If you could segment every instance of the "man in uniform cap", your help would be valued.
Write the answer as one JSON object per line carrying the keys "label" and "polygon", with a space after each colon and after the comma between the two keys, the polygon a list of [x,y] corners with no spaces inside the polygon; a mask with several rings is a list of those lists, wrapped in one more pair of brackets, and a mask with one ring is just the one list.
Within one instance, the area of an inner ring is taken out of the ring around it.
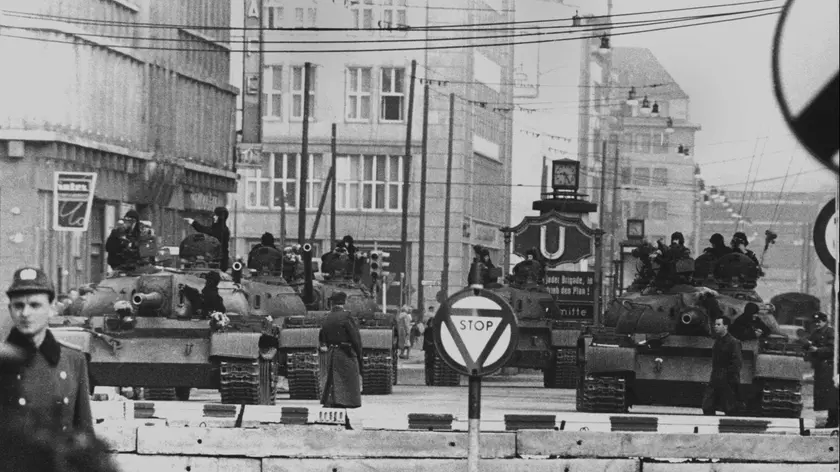
{"label": "man in uniform cap", "polygon": [[55,291],[52,283],[44,272],[38,268],[26,267],[16,271],[11,285],[6,292],[10,300],[8,307],[14,326],[5,343],[0,343],[0,411],[14,415],[38,418],[46,421],[59,430],[73,430],[93,434],[93,425],[90,403],[88,370],[85,355],[78,349],[58,341],[48,327],[50,317],[55,314]]}
{"label": "man in uniform cap", "polygon": [[344,307],[346,296],[345,292],[337,291],[329,299],[332,306],[331,311],[325,320],[319,333],[319,340],[322,352],[327,358],[327,369],[322,369],[320,381],[322,389],[321,403],[326,407],[345,408],[356,408],[361,406],[361,389],[360,376],[362,365],[362,347],[359,329],[355,320]]}
{"label": "man in uniform cap", "polygon": [[814,411],[828,410],[825,428],[838,428],[838,390],[832,382],[834,355],[834,329],[829,325],[827,313],[818,312],[813,315],[814,329],[810,336],[806,346],[808,353],[807,355],[814,369]]}

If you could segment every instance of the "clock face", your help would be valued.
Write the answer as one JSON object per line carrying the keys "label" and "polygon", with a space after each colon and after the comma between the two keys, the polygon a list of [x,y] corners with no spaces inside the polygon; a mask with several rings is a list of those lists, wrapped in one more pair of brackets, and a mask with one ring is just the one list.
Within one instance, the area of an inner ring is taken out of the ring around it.
{"label": "clock face", "polygon": [[631,221],[627,223],[627,232],[628,236],[633,237],[643,237],[643,223],[638,221]]}
{"label": "clock face", "polygon": [[575,164],[555,164],[553,167],[553,177],[552,181],[553,187],[572,188],[577,188],[577,169]]}

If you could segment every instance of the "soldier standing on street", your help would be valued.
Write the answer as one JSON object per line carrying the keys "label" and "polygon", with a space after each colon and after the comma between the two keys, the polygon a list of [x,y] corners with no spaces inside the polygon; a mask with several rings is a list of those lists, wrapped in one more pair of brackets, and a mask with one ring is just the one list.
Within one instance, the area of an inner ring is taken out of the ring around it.
{"label": "soldier standing on street", "polygon": [[321,404],[326,407],[343,408],[357,408],[361,406],[361,388],[360,377],[362,369],[362,347],[359,329],[355,321],[345,309],[346,297],[345,292],[335,292],[330,298],[332,306],[331,311],[325,320],[319,333],[319,338],[321,354],[327,356],[326,369],[322,369],[320,382],[322,387]]}
{"label": "soldier standing on street", "polygon": [[224,207],[216,207],[214,210],[213,221],[212,225],[208,227],[197,222],[191,218],[184,218],[196,231],[216,238],[221,243],[221,259],[219,269],[223,272],[227,272],[229,261],[229,249],[230,231],[226,224],[229,214],[228,210]]}
{"label": "soldier standing on street", "polygon": [[829,325],[827,313],[818,312],[814,314],[814,331],[810,334],[807,346],[807,357],[814,369],[814,411],[828,410],[825,428],[838,428],[838,390],[832,381],[834,354],[834,328]]}
{"label": "soldier standing on street", "polygon": [[713,330],[717,337],[712,350],[712,370],[710,380],[704,393],[702,408],[704,415],[714,416],[717,410],[722,410],[728,417],[738,412],[740,374],[742,363],[742,355],[741,342],[727,332],[731,322],[727,317],[720,317],[714,320]]}
{"label": "soldier standing on street", "polygon": [[86,358],[80,350],[57,340],[49,329],[49,318],[55,314],[55,293],[53,284],[41,269],[26,267],[16,271],[11,285],[6,292],[10,301],[8,307],[14,326],[5,343],[0,343],[3,354],[0,358],[0,411],[14,413],[48,422],[61,431],[73,430],[93,434],[88,371]]}

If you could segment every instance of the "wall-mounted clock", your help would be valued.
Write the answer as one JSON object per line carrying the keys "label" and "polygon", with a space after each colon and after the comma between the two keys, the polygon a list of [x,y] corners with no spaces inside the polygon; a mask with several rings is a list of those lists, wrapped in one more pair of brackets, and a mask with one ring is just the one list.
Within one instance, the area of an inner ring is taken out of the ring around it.
{"label": "wall-mounted clock", "polygon": [[552,188],[556,190],[572,190],[577,191],[579,187],[579,161],[564,159],[552,160]]}
{"label": "wall-mounted clock", "polygon": [[626,221],[627,235],[627,239],[643,239],[645,235],[645,221],[642,219],[629,219]]}

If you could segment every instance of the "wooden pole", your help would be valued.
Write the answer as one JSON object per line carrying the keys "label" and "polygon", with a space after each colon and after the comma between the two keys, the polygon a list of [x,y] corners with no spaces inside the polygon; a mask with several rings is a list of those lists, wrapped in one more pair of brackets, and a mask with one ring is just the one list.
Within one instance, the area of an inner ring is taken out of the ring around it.
{"label": "wooden pole", "polygon": [[408,242],[408,207],[412,158],[412,134],[416,68],[417,64],[416,60],[412,60],[411,67],[411,74],[409,84],[409,92],[407,113],[406,134],[405,153],[403,161],[402,192],[401,248],[404,260],[404,266],[401,278],[401,287],[404,292],[403,297],[403,302],[407,304],[410,303],[409,285],[405,279],[410,277],[411,270],[411,257],[410,248]]}
{"label": "wooden pole", "polygon": [[331,210],[330,233],[330,248],[334,244],[337,239],[336,225],[337,199],[336,189],[337,189],[337,124],[333,122],[331,132],[331,152],[333,183],[331,191]]}
{"label": "wooden pole", "polygon": [[443,270],[441,280],[441,290],[444,295],[448,297],[449,289],[449,272],[450,268],[449,253],[450,236],[451,206],[452,171],[453,161],[454,133],[455,98],[455,94],[450,92],[449,101],[449,119],[448,148],[446,174],[445,203],[444,237],[443,256]]}
{"label": "wooden pole", "polygon": [[306,217],[307,197],[308,175],[308,144],[310,93],[310,77],[311,63],[306,62],[304,66],[303,112],[302,135],[302,145],[300,175],[299,202],[298,233],[298,244],[303,245],[306,241]]}
{"label": "wooden pole", "polygon": [[424,85],[424,99],[421,153],[421,171],[420,194],[419,222],[418,273],[417,287],[418,297],[418,306],[423,310],[425,305],[423,286],[425,259],[425,216],[426,194],[427,166],[428,134],[429,102],[429,85],[427,81]]}

